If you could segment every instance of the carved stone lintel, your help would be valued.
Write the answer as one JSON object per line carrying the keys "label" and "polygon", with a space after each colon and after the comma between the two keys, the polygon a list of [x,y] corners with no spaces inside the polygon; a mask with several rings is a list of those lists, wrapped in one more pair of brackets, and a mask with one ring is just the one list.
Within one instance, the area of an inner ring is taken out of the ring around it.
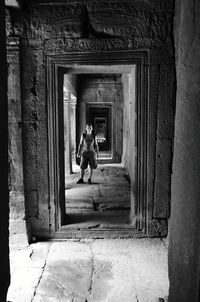
{"label": "carved stone lintel", "polygon": [[[152,39],[138,38],[131,39],[121,38],[115,38],[93,39],[75,39],[77,40],[60,38],[61,39],[49,39],[44,42],[44,47],[47,52],[63,53],[64,52],[96,52],[100,51],[119,50],[145,49],[148,49],[153,47],[155,43]],[[159,48],[163,48],[163,44],[161,42],[158,46]]]}

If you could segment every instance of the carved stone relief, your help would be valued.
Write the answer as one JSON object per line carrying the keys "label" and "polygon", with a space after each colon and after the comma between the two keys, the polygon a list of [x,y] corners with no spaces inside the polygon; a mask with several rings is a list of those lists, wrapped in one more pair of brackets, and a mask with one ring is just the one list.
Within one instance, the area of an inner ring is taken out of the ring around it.
{"label": "carved stone relief", "polygon": [[[58,47],[67,44],[65,48],[72,48],[70,40],[65,39],[75,39],[80,38],[82,41],[75,46],[82,50],[83,48],[83,38],[91,39],[95,38],[101,40],[107,38],[116,38],[125,39],[125,45],[129,48],[140,48],[144,47],[149,48],[154,47],[158,48],[166,44],[171,45],[172,9],[164,5],[162,10],[160,5],[157,10],[147,1],[137,1],[121,3],[119,2],[91,2],[85,3],[84,0],[81,4],[73,3],[67,3],[60,5],[57,4],[49,6],[40,5],[30,8],[29,13],[24,13],[23,17],[24,37],[30,40],[34,39],[38,41],[42,41],[51,40],[47,44],[51,43],[52,39],[58,40]],[[22,29],[19,28],[19,20],[11,19],[7,24],[7,31],[9,36],[13,30],[15,34],[22,34]],[[51,47],[55,47],[55,43]],[[107,48],[111,47],[109,44]]]}
{"label": "carved stone relief", "polygon": [[116,37],[122,37],[128,36],[129,38],[134,37],[140,38],[153,39],[154,43],[159,42],[166,43],[167,40],[170,39],[171,21],[171,11],[158,12],[152,8],[152,6],[147,4],[143,2],[134,1],[133,3],[103,3],[101,2],[88,5],[89,19],[90,24],[93,30],[93,34],[97,36],[98,35]]}
{"label": "carved stone relief", "polygon": [[[172,10],[174,5],[174,0],[143,0],[142,2],[137,0],[125,0],[127,1],[122,1],[127,4],[130,3],[140,5],[141,7],[145,7],[145,5],[151,6],[150,7],[154,10],[160,11],[163,10]],[[59,0],[55,1],[49,0],[24,0],[25,3],[27,1],[28,6],[29,5],[34,6],[50,4],[58,5],[61,4],[71,4],[71,3],[80,5],[81,4],[85,4],[86,6],[90,6],[92,1],[93,5],[98,5],[99,1],[100,0],[92,0],[94,1],[88,0]],[[120,0],[109,0],[105,0],[101,2],[103,2],[107,4],[115,5],[119,5],[123,2]]]}
{"label": "carved stone relief", "polygon": [[83,6],[74,4],[75,5],[61,6],[51,6],[47,8],[45,7],[38,7],[31,10],[30,14],[25,16],[24,20],[26,29],[27,37],[33,39],[38,39],[42,40],[54,38],[61,38],[66,37],[70,38],[71,37],[76,38],[84,36],[86,18],[85,17],[85,9]]}

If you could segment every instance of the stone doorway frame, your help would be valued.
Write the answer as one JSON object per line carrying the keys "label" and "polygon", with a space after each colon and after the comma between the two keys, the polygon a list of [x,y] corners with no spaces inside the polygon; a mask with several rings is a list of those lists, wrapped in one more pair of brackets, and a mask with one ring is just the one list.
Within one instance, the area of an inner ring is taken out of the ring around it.
{"label": "stone doorway frame", "polygon": [[[132,50],[126,51],[107,51],[91,53],[74,53],[46,55],[47,77],[47,116],[48,138],[49,189],[49,204],[54,204],[55,229],[54,238],[98,237],[142,237],[147,235],[149,206],[147,195],[147,186],[148,136],[147,130],[148,124],[148,51],[140,51]],[[65,66],[72,64],[79,66],[84,65],[136,65],[136,114],[137,118],[136,127],[136,144],[137,148],[136,169],[136,182],[134,190],[135,197],[136,202],[134,211],[136,214],[135,221],[135,225],[124,228],[108,230],[82,230],[70,229],[70,232],[65,226],[65,217],[64,156],[59,150],[64,150],[64,146],[62,141],[63,131],[63,119],[62,114],[63,98],[59,91],[63,91],[62,84],[62,78],[64,74]]]}

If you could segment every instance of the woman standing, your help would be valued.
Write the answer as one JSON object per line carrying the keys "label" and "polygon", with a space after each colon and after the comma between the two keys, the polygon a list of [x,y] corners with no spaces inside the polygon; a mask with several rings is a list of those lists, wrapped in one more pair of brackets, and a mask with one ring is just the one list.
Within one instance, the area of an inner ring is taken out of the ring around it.
{"label": "woman standing", "polygon": [[97,138],[93,133],[93,126],[89,124],[89,126],[87,123],[86,128],[86,133],[83,133],[81,137],[78,149],[77,158],[81,157],[80,168],[81,169],[80,174],[80,179],[76,182],[79,183],[84,183],[83,177],[84,178],[85,169],[87,169],[89,163],[90,169],[90,174],[88,179],[88,183],[91,184],[91,180],[93,172],[94,171],[92,170],[97,168],[97,161],[99,149],[98,148]]}

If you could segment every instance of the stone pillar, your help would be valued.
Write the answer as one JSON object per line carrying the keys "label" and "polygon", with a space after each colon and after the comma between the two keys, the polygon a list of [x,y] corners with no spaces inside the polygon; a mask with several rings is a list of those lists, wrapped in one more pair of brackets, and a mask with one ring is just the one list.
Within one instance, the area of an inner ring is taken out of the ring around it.
{"label": "stone pillar", "polygon": [[175,23],[175,39],[176,61],[177,89],[174,150],[172,182],[172,193],[171,216],[169,232],[169,277],[170,283],[169,302],[175,302],[179,301],[184,302],[200,302],[200,200],[200,38],[200,1],[176,0]]}
{"label": "stone pillar", "polygon": [[7,73],[6,50],[5,20],[5,0],[0,0],[0,47],[1,51],[0,60],[0,81],[1,85],[0,94],[0,136],[1,140],[0,147],[0,169],[1,167],[0,176],[0,229],[1,233],[0,256],[0,301],[5,302],[7,294],[8,287],[10,283],[9,253],[9,243],[8,239],[9,233],[8,229],[9,225],[9,203],[8,180],[8,114],[7,91]]}
{"label": "stone pillar", "polygon": [[76,112],[77,98],[75,97],[71,97],[70,102],[70,116],[71,132],[71,147],[72,161],[75,161],[76,159]]}
{"label": "stone pillar", "polygon": [[22,236],[26,244],[27,242],[25,220],[24,221],[25,214],[24,191],[23,168],[22,141],[22,137],[21,104],[21,97],[20,74],[19,49],[19,38],[15,37],[8,37],[7,40],[7,51],[8,73],[8,96],[9,118],[9,158],[10,182],[9,186],[10,192],[10,235],[14,239],[13,235],[17,234],[18,238],[20,233]]}
{"label": "stone pillar", "polygon": [[64,100],[64,131],[65,151],[65,172],[66,174],[70,173],[70,175],[73,171],[72,170],[72,161],[76,159],[76,107],[77,101],[76,97],[69,97],[65,99]]}
{"label": "stone pillar", "polygon": [[71,174],[72,172],[72,164],[71,139],[71,130],[70,111],[70,100],[68,99],[64,99],[64,137],[65,155],[65,174]]}

